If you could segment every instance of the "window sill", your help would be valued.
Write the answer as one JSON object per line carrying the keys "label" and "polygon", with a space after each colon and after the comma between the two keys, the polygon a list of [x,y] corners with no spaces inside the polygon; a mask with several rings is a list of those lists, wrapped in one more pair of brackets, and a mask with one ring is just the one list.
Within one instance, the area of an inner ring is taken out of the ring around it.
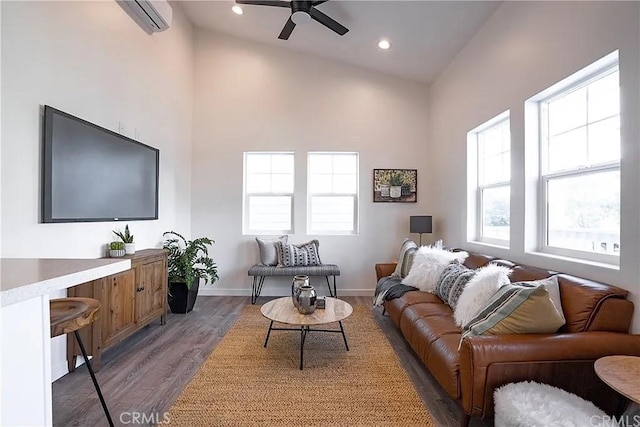
{"label": "window sill", "polygon": [[572,257],[554,254],[546,252],[536,251],[530,251],[525,254],[538,257],[545,259],[552,259],[560,261],[569,262],[576,264],[593,267],[601,268],[613,271],[619,271],[621,267],[617,264],[614,264]]}
{"label": "window sill", "polygon": [[493,248],[505,250],[509,250],[510,248],[509,244],[508,243],[504,244],[493,243],[475,240],[470,240],[466,243],[481,246],[489,248]]}

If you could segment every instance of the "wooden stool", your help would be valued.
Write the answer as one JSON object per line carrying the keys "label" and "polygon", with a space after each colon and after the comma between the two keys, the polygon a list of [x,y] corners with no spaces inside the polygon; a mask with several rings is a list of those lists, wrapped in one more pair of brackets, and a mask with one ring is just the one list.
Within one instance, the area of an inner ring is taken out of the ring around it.
{"label": "wooden stool", "polygon": [[51,338],[64,334],[73,332],[80,348],[95,388],[110,426],[113,427],[114,425],[105,402],[84,346],[80,337],[78,330],[90,324],[95,321],[101,306],[100,302],[91,298],[63,298],[50,300],[50,312]]}

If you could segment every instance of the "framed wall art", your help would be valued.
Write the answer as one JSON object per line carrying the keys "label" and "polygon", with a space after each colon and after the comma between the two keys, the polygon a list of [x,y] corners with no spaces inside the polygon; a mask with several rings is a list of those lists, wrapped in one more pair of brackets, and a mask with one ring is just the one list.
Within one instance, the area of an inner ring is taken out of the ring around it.
{"label": "framed wall art", "polygon": [[417,169],[374,169],[373,174],[373,202],[396,202],[413,203],[417,202]]}

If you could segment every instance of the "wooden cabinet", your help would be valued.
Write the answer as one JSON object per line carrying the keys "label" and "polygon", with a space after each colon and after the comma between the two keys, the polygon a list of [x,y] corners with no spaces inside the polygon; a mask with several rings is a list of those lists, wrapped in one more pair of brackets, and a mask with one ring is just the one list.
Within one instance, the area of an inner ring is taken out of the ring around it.
{"label": "wooden cabinet", "polygon": [[[89,354],[93,356],[93,366],[96,371],[100,369],[102,350],[122,340],[159,317],[161,324],[165,323],[167,308],[167,252],[162,249],[145,249],[124,258],[131,259],[131,269],[117,274],[69,288],[68,295],[95,298],[102,303],[99,322],[95,322],[79,331]],[[74,371],[77,356],[81,354],[72,334],[68,334],[67,357],[69,370]]]}

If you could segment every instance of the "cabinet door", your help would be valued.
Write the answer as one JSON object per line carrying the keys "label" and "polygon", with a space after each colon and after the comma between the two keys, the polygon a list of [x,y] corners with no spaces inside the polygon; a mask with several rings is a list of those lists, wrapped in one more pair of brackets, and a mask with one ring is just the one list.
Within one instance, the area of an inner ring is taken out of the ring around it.
{"label": "cabinet door", "polygon": [[144,322],[150,318],[165,314],[164,311],[166,295],[164,280],[165,262],[161,259],[156,261],[143,264],[139,266],[138,276],[139,278],[136,296],[136,322],[140,323]]}
{"label": "cabinet door", "polygon": [[105,279],[103,292],[105,304],[109,307],[109,311],[105,311],[102,315],[102,331],[104,347],[119,339],[119,338],[128,334],[130,330],[136,327],[134,314],[135,306],[135,271],[131,269],[115,275],[109,276]]}

